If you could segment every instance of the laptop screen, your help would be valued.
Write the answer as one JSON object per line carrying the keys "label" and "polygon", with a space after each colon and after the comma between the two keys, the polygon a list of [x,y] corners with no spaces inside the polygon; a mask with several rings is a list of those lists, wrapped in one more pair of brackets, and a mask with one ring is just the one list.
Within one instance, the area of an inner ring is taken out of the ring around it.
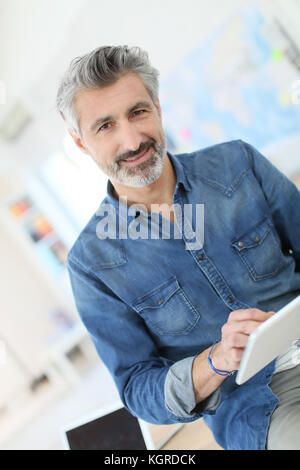
{"label": "laptop screen", "polygon": [[122,408],[66,431],[66,435],[69,446],[71,450],[145,450],[147,449],[139,423],[138,419],[130,414],[125,408]]}

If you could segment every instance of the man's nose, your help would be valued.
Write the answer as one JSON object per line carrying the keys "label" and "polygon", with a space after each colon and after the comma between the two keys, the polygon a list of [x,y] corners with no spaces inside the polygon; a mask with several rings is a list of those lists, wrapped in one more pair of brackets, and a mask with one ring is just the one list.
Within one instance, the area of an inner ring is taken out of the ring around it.
{"label": "man's nose", "polygon": [[123,123],[120,127],[119,137],[120,141],[120,148],[122,153],[130,151],[137,151],[140,146],[142,139],[140,133],[135,125],[128,122],[127,123]]}

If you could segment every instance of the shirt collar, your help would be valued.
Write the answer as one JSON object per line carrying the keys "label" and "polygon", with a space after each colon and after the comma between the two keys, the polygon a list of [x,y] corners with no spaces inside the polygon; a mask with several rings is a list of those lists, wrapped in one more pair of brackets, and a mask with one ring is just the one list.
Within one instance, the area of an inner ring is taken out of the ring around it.
{"label": "shirt collar", "polygon": [[167,153],[170,158],[171,163],[172,163],[175,170],[176,176],[176,187],[175,192],[181,183],[183,185],[184,189],[188,191],[191,190],[191,185],[187,177],[184,166],[178,157],[178,156],[174,155],[169,152],[167,152]]}
{"label": "shirt collar", "polygon": [[[174,194],[178,191],[179,186],[181,185],[183,186],[185,190],[189,191],[191,188],[190,182],[189,181],[184,170],[185,170],[180,160],[177,156],[170,153],[170,152],[166,152],[169,157],[175,171],[176,177],[176,184]],[[116,207],[118,207],[119,201],[116,200],[113,195],[113,186],[110,180],[108,180],[107,185],[107,197],[108,201],[114,205]]]}

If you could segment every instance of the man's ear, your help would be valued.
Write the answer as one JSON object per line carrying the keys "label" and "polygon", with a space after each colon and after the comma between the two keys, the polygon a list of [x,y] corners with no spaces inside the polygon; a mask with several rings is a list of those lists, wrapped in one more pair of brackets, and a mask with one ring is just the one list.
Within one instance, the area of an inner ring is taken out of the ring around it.
{"label": "man's ear", "polygon": [[79,149],[83,152],[89,155],[90,155],[89,151],[88,150],[83,143],[81,139],[71,128],[67,129],[69,134],[70,134],[73,140]]}

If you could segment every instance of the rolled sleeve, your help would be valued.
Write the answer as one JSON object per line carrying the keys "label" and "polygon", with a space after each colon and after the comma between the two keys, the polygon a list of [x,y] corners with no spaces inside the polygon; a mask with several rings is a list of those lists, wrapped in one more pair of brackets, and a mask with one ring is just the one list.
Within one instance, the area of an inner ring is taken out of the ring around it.
{"label": "rolled sleeve", "polygon": [[165,394],[165,405],[169,412],[176,416],[183,418],[191,418],[202,417],[203,414],[213,414],[216,410],[220,402],[221,393],[219,388],[202,402],[197,404],[195,398],[192,377],[193,360],[198,356],[194,356],[183,359],[177,362],[171,366],[166,377],[164,392]]}

